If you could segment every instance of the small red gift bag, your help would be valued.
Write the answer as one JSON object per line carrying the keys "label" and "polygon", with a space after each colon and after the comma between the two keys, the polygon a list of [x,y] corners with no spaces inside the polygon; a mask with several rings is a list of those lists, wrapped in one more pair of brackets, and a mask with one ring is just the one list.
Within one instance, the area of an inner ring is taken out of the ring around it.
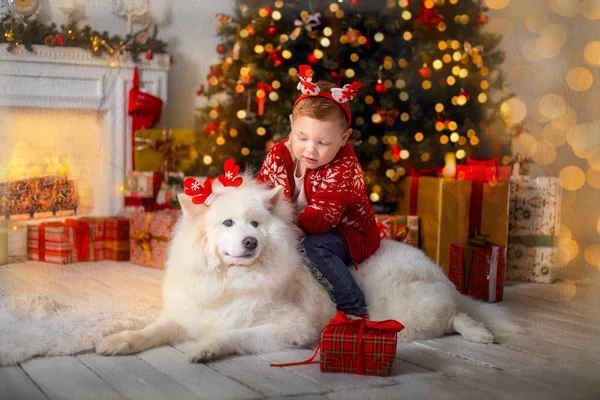
{"label": "small red gift bag", "polygon": [[324,328],[321,333],[320,343],[312,357],[308,360],[294,363],[278,364],[271,364],[271,366],[280,367],[310,364],[320,350],[320,368],[322,372],[337,372],[367,375],[389,376],[396,355],[397,335],[404,327],[400,322],[394,320],[376,321],[370,321],[363,319],[349,319],[344,312],[338,311],[337,315]]}
{"label": "small red gift bag", "polygon": [[506,249],[504,246],[491,245],[481,247],[468,244],[452,244],[450,250],[450,263],[449,278],[456,286],[458,291],[469,296],[483,301],[492,302],[502,301],[505,277]]}

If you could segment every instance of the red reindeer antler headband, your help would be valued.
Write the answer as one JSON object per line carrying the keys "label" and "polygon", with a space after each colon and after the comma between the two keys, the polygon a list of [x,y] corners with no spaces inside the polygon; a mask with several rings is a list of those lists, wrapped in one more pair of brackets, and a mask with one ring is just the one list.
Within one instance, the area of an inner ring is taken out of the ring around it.
{"label": "red reindeer antler headband", "polygon": [[359,82],[352,82],[354,83],[344,85],[343,88],[333,88],[328,92],[321,91],[319,87],[314,83],[312,83],[312,71],[310,66],[306,65],[299,65],[300,72],[298,74],[300,81],[296,87],[303,93],[295,100],[293,107],[294,109],[301,100],[315,96],[323,97],[333,101],[341,107],[345,113],[348,123],[348,127],[350,127],[352,119],[350,109],[347,102],[353,99],[357,94],[358,90],[363,84]]}
{"label": "red reindeer antler headband", "polygon": [[[212,185],[214,178],[208,176],[203,185],[193,178],[186,178],[184,182],[185,194],[192,197],[192,202],[195,204],[204,204],[208,207],[214,201],[215,195],[213,194]],[[240,170],[240,166],[236,165],[234,159],[227,159],[224,165],[224,175],[218,175],[218,181],[225,187],[237,187],[241,185],[243,181],[243,178],[237,176]]]}

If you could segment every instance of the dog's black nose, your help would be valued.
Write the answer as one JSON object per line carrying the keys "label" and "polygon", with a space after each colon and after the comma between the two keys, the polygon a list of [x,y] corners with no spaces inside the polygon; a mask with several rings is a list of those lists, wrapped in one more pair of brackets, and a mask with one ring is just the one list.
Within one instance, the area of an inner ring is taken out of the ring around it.
{"label": "dog's black nose", "polygon": [[251,237],[249,236],[250,237],[245,237],[242,241],[242,243],[245,249],[249,250],[253,250],[257,248],[258,243],[257,239],[255,237]]}

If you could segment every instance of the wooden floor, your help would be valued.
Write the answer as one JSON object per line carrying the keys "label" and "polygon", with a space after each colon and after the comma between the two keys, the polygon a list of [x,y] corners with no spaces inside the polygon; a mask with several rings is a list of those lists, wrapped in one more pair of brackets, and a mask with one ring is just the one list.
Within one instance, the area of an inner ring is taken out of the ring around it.
{"label": "wooden floor", "polygon": [[[469,343],[457,335],[399,346],[392,376],[388,378],[320,373],[317,364],[282,369],[269,367],[268,363],[307,359],[313,352],[309,348],[256,356],[234,356],[204,365],[189,364],[183,347],[162,347],[135,356],[103,357],[91,353],[69,356],[35,358],[17,366],[0,368],[0,400],[53,399],[93,400],[110,399],[253,399],[276,398],[329,399],[491,399],[504,398],[551,399],[600,399],[600,288],[563,282],[552,285],[509,283],[503,305],[515,313],[519,321],[533,328],[529,334],[500,337],[501,344],[483,345]],[[162,271],[142,268],[126,263],[98,262],[63,266],[31,262],[0,266],[0,294],[6,296],[26,292],[48,294],[63,302],[73,302],[79,298],[103,300],[132,298],[150,302],[158,301]]]}

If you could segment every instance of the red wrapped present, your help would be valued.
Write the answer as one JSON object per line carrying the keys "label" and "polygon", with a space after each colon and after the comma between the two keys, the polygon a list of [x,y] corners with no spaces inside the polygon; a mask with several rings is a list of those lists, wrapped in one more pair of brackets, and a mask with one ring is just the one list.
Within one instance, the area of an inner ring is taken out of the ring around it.
{"label": "red wrapped present", "polygon": [[128,171],[125,175],[124,206],[125,215],[129,216],[145,212],[155,211],[158,207],[156,201],[163,179],[162,174],[153,172]]}
{"label": "red wrapped present", "polygon": [[81,259],[78,261],[95,261],[104,260],[105,246],[105,217],[83,217],[78,220],[89,224],[89,232],[90,250],[88,254],[89,255],[86,260]]}
{"label": "red wrapped present", "polygon": [[89,259],[90,245],[90,227],[88,223],[81,221],[69,219],[63,222],[47,222],[36,226],[28,225],[27,246],[28,259],[58,264],[65,264],[87,260]]}
{"label": "red wrapped present", "polygon": [[281,367],[298,365],[311,364],[320,349],[320,368],[322,372],[337,372],[370,375],[389,376],[396,355],[397,335],[404,327],[400,322],[394,320],[378,321],[369,321],[361,318],[357,319],[348,318],[344,312],[338,311],[337,315],[324,328],[321,333],[320,343],[312,357],[308,360],[294,363],[278,364],[271,364],[271,366]]}
{"label": "red wrapped present", "polygon": [[172,230],[181,213],[180,211],[170,210],[146,213],[132,216],[130,220],[130,259],[133,263],[155,268],[164,268],[168,257],[168,247]]}
{"label": "red wrapped present", "polygon": [[380,235],[381,239],[388,239],[411,245],[415,247],[419,247],[419,217],[417,216],[396,215],[382,214],[375,214],[377,225],[380,231]]}
{"label": "red wrapped present", "polygon": [[110,217],[105,219],[104,226],[105,231],[104,256],[106,260],[121,261],[125,261],[130,259],[130,223],[128,218],[120,217]]}
{"label": "red wrapped present", "polygon": [[481,300],[491,302],[502,301],[505,278],[506,252],[506,247],[494,245],[476,246],[469,244],[452,244],[450,250],[450,263],[449,278],[456,286],[458,291],[471,297]]}

